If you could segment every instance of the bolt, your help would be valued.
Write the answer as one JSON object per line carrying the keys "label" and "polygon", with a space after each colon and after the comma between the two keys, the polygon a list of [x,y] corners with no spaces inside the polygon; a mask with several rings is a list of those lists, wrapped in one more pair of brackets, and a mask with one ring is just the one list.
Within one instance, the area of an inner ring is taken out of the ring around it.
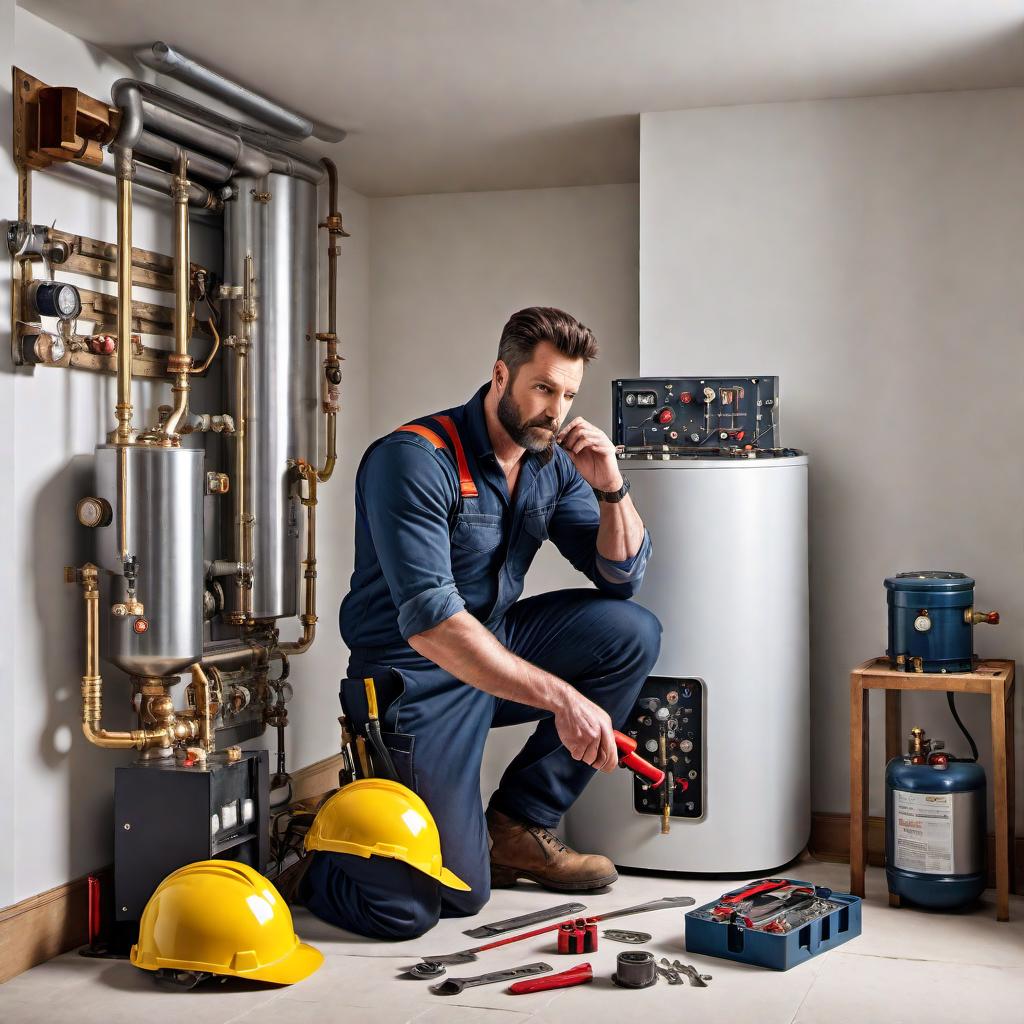
{"label": "bolt", "polygon": [[123,828],[125,831],[130,831],[131,827],[130,823],[125,822],[127,823],[124,823]]}

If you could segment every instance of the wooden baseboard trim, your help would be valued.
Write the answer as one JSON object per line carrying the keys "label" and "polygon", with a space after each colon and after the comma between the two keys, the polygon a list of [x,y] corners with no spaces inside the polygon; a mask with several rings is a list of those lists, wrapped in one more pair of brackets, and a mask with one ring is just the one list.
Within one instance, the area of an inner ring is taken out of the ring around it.
{"label": "wooden baseboard trim", "polygon": [[[813,812],[811,836],[807,850],[816,858],[825,861],[848,863],[850,855],[850,827],[848,814]],[[880,817],[868,817],[866,827],[868,846],[868,863],[873,866],[884,867],[884,850],[885,844],[884,819]],[[1016,880],[1012,887],[1015,892],[1021,892],[1024,881],[1024,838],[1018,837],[1015,844]],[[987,858],[989,873],[988,886],[994,889],[994,837],[991,833],[987,835],[988,847]]]}
{"label": "wooden baseboard trim", "polygon": [[[45,961],[88,942],[88,877],[82,877],[21,901],[0,911],[0,984]],[[337,787],[341,758],[340,754],[329,757],[291,773],[294,800],[311,799]],[[94,873],[104,887],[112,884],[112,868],[106,867]]]}
{"label": "wooden baseboard trim", "polygon": [[[0,983],[6,982],[21,972],[88,941],[88,877],[83,877],[28,898],[0,911]],[[103,885],[110,884],[112,869],[106,868],[96,873]]]}

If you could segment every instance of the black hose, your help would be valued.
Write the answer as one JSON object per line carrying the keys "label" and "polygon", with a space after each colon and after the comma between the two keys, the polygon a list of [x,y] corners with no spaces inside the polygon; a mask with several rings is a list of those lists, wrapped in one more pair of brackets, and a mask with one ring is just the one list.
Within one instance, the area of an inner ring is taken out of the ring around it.
{"label": "black hose", "polygon": [[[955,704],[954,695],[952,691],[947,691],[947,700],[949,709],[957,725],[969,744],[972,755],[969,761],[976,763],[978,760],[978,749],[972,736],[965,726],[958,713]],[[967,759],[957,758],[956,760],[969,760]]]}

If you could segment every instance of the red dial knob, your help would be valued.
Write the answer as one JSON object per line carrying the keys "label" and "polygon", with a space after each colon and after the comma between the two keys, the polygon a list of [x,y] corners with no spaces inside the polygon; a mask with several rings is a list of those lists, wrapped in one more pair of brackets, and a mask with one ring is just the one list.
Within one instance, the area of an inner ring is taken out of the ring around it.
{"label": "red dial knob", "polygon": [[691,404],[693,400],[693,395],[689,392],[682,392],[679,397],[680,402],[683,404]]}
{"label": "red dial knob", "polygon": [[674,414],[670,408],[664,408],[658,412],[656,418],[659,423],[664,424],[670,424],[674,419]]}

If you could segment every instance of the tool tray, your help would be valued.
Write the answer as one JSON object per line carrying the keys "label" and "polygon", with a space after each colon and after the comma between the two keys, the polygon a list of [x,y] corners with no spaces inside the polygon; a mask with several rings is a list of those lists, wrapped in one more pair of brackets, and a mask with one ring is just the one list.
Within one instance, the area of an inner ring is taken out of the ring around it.
{"label": "tool tray", "polygon": [[861,899],[853,895],[835,892],[809,883],[786,879],[789,884],[813,889],[815,897],[835,904],[835,910],[783,933],[775,933],[752,927],[740,920],[743,914],[735,913],[731,920],[718,917],[714,912],[722,901],[750,889],[750,885],[723,895],[718,899],[685,914],[685,944],[688,952],[708,955],[776,970],[787,970],[811,958],[847,942],[861,933]]}

